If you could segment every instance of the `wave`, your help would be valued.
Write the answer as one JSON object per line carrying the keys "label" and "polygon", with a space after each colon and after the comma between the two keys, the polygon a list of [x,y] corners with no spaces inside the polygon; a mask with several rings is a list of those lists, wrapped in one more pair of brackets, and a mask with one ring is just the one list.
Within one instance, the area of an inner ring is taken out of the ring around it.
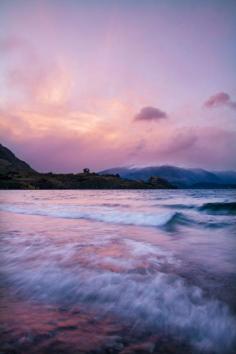
{"label": "wave", "polygon": [[[84,206],[80,205],[72,206],[67,205],[58,207],[53,207],[43,206],[39,208],[32,204],[22,206],[16,205],[8,205],[0,205],[0,210],[11,212],[19,214],[34,215],[66,219],[81,219],[120,225],[128,225],[148,227],[158,227],[166,230],[167,231],[175,231],[178,226],[182,226],[189,227],[194,226],[203,227],[220,228],[233,225],[233,222],[224,221],[199,219],[199,215],[194,217],[185,213],[175,210],[166,212],[164,211],[127,211],[119,206],[118,211],[114,203],[112,207],[107,204],[98,206],[92,205]],[[194,210],[201,211],[211,214],[226,215],[232,215],[236,213],[235,207],[236,203],[207,203],[195,208]]]}
{"label": "wave", "polygon": [[203,211],[210,212],[216,214],[236,214],[236,202],[208,202],[210,203],[205,203],[200,206],[195,205],[191,204],[176,204],[156,205],[163,207],[171,209],[184,209],[188,210],[190,209],[199,211]]}
{"label": "wave", "polygon": [[76,210],[75,208],[71,209],[68,206],[66,210],[62,208],[50,209],[43,208],[37,209],[13,206],[0,206],[0,210],[2,210],[20,214],[35,215],[52,217],[70,219],[79,219],[92,220],[101,222],[125,225],[143,226],[158,227],[172,227],[178,224],[186,225],[191,223],[191,220],[186,217],[183,213],[175,212],[160,212],[156,213],[152,212],[126,212],[113,210],[109,208],[94,208],[80,209]]}
{"label": "wave", "polygon": [[109,207],[116,207],[125,208],[129,208],[130,206],[129,204],[113,203],[103,203],[101,204],[94,204],[94,206],[98,206]]}
{"label": "wave", "polygon": [[198,210],[210,213],[210,214],[227,215],[232,215],[236,214],[236,202],[216,202],[212,203],[206,203],[199,207]]}
{"label": "wave", "polygon": [[192,209],[196,208],[196,205],[189,204],[191,205],[185,204],[167,204],[165,205],[157,205],[159,206],[172,209]]}
{"label": "wave", "polygon": [[198,223],[191,219],[184,214],[179,212],[175,212],[172,217],[172,219],[171,217],[165,225],[164,225],[166,229],[170,231],[175,229],[178,225],[189,226],[193,225]]}

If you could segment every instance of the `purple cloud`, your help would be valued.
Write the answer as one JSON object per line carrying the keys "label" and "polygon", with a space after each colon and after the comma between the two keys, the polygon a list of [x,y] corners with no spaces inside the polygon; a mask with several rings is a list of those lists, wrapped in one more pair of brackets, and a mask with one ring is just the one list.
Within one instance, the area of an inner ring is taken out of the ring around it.
{"label": "purple cloud", "polygon": [[135,115],[134,120],[137,121],[143,120],[146,121],[150,121],[155,120],[164,119],[168,117],[166,113],[158,108],[147,106],[148,107],[143,107],[138,114]]}
{"label": "purple cloud", "polygon": [[198,139],[198,137],[196,133],[188,131],[184,132],[178,133],[177,134],[173,136],[173,138],[169,141],[165,151],[168,154],[177,154],[181,151],[185,151],[188,149],[192,148],[197,143]]}
{"label": "purple cloud", "polygon": [[220,106],[227,106],[233,109],[236,109],[236,102],[231,100],[231,99],[230,95],[224,92],[220,92],[216,94],[208,98],[208,99],[204,104],[204,106],[208,108],[212,108]]}

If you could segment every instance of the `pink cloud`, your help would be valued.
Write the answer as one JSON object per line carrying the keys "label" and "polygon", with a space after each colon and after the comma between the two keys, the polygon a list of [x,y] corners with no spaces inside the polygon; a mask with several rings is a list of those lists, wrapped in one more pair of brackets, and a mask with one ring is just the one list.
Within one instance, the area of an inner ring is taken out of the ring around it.
{"label": "pink cloud", "polygon": [[40,106],[40,110],[46,108],[52,110],[58,107],[62,108],[70,99],[72,85],[73,83],[71,72],[68,64],[64,61],[55,58],[51,59],[40,54],[30,42],[23,38],[15,36],[14,37],[10,36],[0,40],[0,49],[8,60],[4,75],[4,79],[8,94],[8,102],[19,104],[19,102],[25,102],[28,107],[33,107]]}
{"label": "pink cloud", "polygon": [[16,36],[7,36],[9,37],[1,38],[0,39],[0,49],[2,53],[10,53],[18,51],[22,52],[27,51],[28,51],[30,45],[28,41],[26,39]]}
{"label": "pink cloud", "polygon": [[208,99],[204,104],[204,106],[208,108],[212,108],[220,106],[227,106],[233,109],[236,109],[236,102],[231,100],[231,99],[230,95],[224,92],[220,92],[216,94],[208,98]]}

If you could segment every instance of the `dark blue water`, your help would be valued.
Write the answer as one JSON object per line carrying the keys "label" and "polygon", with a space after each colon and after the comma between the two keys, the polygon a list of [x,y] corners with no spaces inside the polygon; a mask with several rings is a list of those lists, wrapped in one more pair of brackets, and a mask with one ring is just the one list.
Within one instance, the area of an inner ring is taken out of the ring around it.
{"label": "dark blue water", "polygon": [[0,197],[0,216],[1,220],[0,237],[0,277],[1,353],[147,353],[234,353],[236,340],[236,199],[234,190],[145,190],[141,191],[2,191]]}

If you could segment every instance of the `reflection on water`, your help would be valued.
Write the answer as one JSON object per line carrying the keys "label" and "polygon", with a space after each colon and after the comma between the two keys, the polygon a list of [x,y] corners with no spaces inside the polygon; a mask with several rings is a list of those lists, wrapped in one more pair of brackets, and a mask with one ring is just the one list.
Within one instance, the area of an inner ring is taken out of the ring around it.
{"label": "reflection on water", "polygon": [[169,353],[235,353],[236,335],[236,281],[235,232],[236,208],[234,191],[222,191],[162,191],[1,191],[0,215],[1,219],[0,280],[1,352],[6,353]]}

